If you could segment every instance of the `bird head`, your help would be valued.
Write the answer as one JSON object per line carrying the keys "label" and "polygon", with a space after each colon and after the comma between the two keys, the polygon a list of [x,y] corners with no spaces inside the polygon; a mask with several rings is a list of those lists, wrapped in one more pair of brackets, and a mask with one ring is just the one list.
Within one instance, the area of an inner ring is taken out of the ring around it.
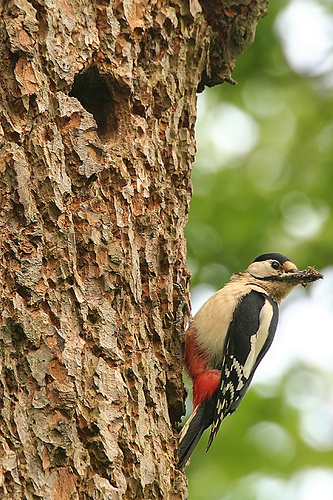
{"label": "bird head", "polygon": [[298,270],[297,266],[286,256],[278,253],[267,253],[259,256],[253,261],[247,269],[251,276],[260,282],[262,287],[266,289],[269,294],[278,301],[282,300],[285,296],[289,294],[292,289],[300,283],[304,288],[311,282],[323,278],[323,275],[310,266],[304,270]]}

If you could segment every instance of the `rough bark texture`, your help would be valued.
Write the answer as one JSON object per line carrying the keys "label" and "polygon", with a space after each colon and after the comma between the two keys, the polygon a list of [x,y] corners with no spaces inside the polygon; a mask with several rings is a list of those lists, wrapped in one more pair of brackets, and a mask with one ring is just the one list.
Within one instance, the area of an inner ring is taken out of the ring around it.
{"label": "rough bark texture", "polygon": [[184,233],[191,193],[190,173],[195,151],[194,128],[197,89],[229,80],[234,61],[252,40],[257,20],[265,13],[266,0],[219,1],[117,0],[11,0],[0,3],[0,177],[1,193],[0,312],[0,497],[12,499],[169,499],[187,498],[186,477],[176,469],[177,425],[183,411],[183,389],[181,375],[183,324],[174,325],[178,301],[173,282],[188,286]]}

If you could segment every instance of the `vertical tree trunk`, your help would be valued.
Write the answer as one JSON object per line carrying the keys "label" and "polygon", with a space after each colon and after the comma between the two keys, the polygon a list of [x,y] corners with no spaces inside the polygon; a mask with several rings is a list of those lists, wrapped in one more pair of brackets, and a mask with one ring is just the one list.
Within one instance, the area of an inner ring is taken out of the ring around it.
{"label": "vertical tree trunk", "polygon": [[233,2],[166,1],[10,0],[0,3],[0,130],[1,236],[0,423],[0,497],[14,499],[150,499],[187,498],[185,476],[176,469],[177,425],[183,411],[183,389],[181,375],[183,323],[174,325],[178,302],[173,283],[188,287],[184,234],[191,193],[190,173],[195,151],[194,128],[197,89],[229,80],[235,58],[251,43],[257,19],[265,13],[266,0]]}

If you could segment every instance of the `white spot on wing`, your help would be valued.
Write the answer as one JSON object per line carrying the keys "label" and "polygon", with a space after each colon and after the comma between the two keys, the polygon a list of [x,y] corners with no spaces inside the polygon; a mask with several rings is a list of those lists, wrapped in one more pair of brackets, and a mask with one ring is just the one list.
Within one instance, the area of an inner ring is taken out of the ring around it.
{"label": "white spot on wing", "polygon": [[269,328],[273,317],[274,311],[272,305],[267,298],[260,312],[259,319],[259,327],[257,332],[253,335],[252,335],[250,340],[251,344],[251,350],[248,356],[244,366],[244,375],[247,379],[250,376],[258,356],[266,341],[269,333]]}

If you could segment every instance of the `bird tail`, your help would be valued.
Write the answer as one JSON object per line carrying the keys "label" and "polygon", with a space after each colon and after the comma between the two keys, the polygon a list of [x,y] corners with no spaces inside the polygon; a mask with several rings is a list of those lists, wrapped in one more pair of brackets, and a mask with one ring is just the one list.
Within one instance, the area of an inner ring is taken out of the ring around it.
{"label": "bird tail", "polygon": [[178,469],[183,470],[187,466],[189,459],[192,453],[200,438],[207,426],[203,425],[203,405],[198,405],[193,411],[191,415],[185,425],[184,425],[180,434],[179,450],[179,454]]}

